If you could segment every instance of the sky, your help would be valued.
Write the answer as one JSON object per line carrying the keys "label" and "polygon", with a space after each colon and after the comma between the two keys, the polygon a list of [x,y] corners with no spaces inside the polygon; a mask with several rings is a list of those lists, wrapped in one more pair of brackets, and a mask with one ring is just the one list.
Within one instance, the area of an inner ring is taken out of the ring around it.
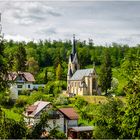
{"label": "sky", "polygon": [[29,0],[20,0],[22,1],[13,0],[9,1],[8,0],[4,1],[0,1],[0,11],[2,14],[2,27],[5,39],[12,39],[16,41],[22,41],[20,40],[28,41],[32,40],[36,41],[40,39],[45,40],[45,39],[56,40],[71,40],[74,33],[77,39],[82,41],[84,40],[93,39],[94,44],[101,45],[110,44],[114,42],[122,44],[127,44],[133,46],[140,43],[140,1],[112,1],[114,0],[106,1],[96,1],[92,0],[88,1],[78,1],[73,0],[71,1],[67,0],[55,1],[37,0],[39,1]]}

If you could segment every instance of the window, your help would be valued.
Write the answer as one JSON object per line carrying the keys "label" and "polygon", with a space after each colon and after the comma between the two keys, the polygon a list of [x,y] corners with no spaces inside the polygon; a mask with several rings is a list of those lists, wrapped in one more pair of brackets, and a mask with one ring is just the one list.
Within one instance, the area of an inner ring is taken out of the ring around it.
{"label": "window", "polygon": [[17,85],[17,88],[22,88],[22,85]]}
{"label": "window", "polygon": [[28,88],[30,88],[30,85],[28,85]]}

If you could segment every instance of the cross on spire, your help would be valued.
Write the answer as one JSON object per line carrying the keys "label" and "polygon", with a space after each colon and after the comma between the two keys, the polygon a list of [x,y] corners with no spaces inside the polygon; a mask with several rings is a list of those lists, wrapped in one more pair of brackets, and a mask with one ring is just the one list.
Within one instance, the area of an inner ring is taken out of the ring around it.
{"label": "cross on spire", "polygon": [[72,54],[75,55],[76,51],[76,43],[75,38],[75,34],[73,34],[73,43],[72,50]]}

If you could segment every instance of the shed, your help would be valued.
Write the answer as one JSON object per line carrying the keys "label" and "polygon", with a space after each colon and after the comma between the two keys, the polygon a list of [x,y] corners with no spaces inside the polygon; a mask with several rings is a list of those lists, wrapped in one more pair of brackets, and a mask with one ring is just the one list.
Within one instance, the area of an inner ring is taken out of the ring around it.
{"label": "shed", "polygon": [[91,139],[92,137],[93,130],[93,126],[76,126],[78,127],[73,127],[69,128],[68,133],[68,137],[74,139]]}

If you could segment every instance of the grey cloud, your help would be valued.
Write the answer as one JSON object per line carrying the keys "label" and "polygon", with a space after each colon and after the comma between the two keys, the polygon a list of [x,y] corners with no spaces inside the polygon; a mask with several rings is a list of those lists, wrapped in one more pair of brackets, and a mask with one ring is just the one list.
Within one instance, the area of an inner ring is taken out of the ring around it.
{"label": "grey cloud", "polygon": [[57,33],[56,28],[52,27],[45,27],[40,29],[36,32],[44,35],[52,35]]}
{"label": "grey cloud", "polygon": [[[32,2],[34,3],[29,2],[19,3],[20,2],[16,2],[12,5],[10,4],[7,6],[5,7],[9,7],[10,5],[9,11],[11,12],[9,12],[14,18],[16,23],[26,25],[26,24],[30,24],[36,22],[42,22],[46,20],[50,17],[58,17],[62,15],[57,11],[51,7],[50,7],[45,4],[41,2]],[[22,7],[21,5],[22,3]]]}

